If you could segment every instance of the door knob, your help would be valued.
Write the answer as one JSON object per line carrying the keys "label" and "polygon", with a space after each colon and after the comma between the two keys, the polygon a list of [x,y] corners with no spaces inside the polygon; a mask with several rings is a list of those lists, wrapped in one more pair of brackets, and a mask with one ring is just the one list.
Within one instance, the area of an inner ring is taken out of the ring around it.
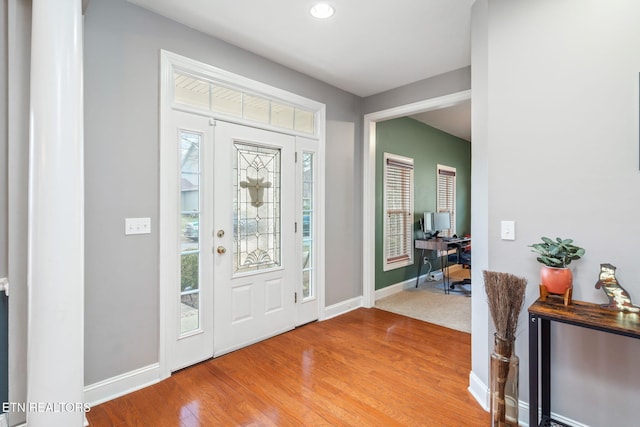
{"label": "door knob", "polygon": [[217,249],[217,253],[220,254],[225,254],[226,252],[226,248],[222,246],[218,246]]}

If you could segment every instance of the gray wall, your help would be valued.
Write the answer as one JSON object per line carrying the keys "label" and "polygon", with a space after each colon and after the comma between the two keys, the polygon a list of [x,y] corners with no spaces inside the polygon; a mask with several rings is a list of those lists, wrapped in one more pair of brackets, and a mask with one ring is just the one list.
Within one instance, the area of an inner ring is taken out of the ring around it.
{"label": "gray wall", "polygon": [[[158,156],[159,50],[165,49],[327,104],[326,191],[327,197],[326,262],[326,304],[330,305],[361,295],[361,206],[360,195],[362,119],[361,99],[357,97],[132,5],[123,0],[95,0],[90,2],[85,18],[85,91],[86,233],[85,382],[91,384],[158,361],[158,208]],[[123,236],[124,217],[151,217],[152,231],[151,235]]]}
{"label": "gray wall", "polygon": [[429,78],[374,95],[368,97],[363,100],[363,113],[367,114],[426,100],[470,89],[471,75],[471,67],[465,67],[456,70]]}
{"label": "gray wall", "polygon": [[[538,296],[539,265],[527,246],[543,236],[571,237],[588,252],[584,258],[574,263],[574,299],[602,303],[607,302],[603,292],[594,288],[600,263],[609,262],[617,266],[617,278],[639,304],[640,300],[640,266],[638,262],[637,239],[640,234],[640,175],[638,161],[638,73],[640,69],[640,3],[632,0],[583,1],[578,0],[530,1],[488,0],[484,18],[476,14],[473,19],[484,19],[486,34],[473,40],[486,39],[487,47],[482,57],[474,55],[472,66],[486,67],[487,73],[474,81],[474,109],[486,108],[486,148],[482,162],[488,165],[488,262],[491,270],[504,271],[527,277],[529,283],[526,305],[532,303]],[[638,416],[640,341],[562,325],[552,327],[552,409],[558,413],[590,426],[630,425]],[[521,359],[521,400],[528,400],[528,370],[526,318],[523,313],[516,349]],[[500,220],[515,220],[516,241],[503,241],[499,239]]]}

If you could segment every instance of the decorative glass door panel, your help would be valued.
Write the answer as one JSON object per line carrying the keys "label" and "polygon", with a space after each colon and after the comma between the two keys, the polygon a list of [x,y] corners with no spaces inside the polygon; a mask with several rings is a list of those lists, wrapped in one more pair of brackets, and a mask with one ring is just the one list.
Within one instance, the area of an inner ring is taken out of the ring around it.
{"label": "decorative glass door panel", "polygon": [[241,143],[234,143],[236,163],[233,173],[234,177],[233,187],[233,210],[234,214],[233,235],[234,240],[233,273],[242,273],[273,268],[281,266],[281,203],[280,199],[281,187],[281,149]]}
{"label": "decorative glass door panel", "polygon": [[181,335],[200,329],[200,232],[200,205],[201,159],[200,155],[203,135],[195,132],[180,130],[179,139],[181,157],[180,184],[180,208],[181,212],[180,219],[181,270],[180,279],[180,331]]}

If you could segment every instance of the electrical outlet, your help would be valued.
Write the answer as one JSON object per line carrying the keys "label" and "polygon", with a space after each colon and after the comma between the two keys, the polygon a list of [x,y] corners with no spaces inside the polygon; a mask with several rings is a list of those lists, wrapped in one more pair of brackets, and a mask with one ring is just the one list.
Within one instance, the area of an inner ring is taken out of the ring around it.
{"label": "electrical outlet", "polygon": [[443,275],[442,271],[432,271],[429,276],[429,280],[434,281],[444,280],[443,279]]}
{"label": "electrical outlet", "polygon": [[150,222],[150,218],[125,218],[125,235],[142,234],[151,234]]}

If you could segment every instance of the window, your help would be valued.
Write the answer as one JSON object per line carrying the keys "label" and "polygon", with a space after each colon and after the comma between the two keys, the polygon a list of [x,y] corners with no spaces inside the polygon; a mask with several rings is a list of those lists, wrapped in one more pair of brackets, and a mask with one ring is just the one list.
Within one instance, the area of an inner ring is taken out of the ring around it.
{"label": "window", "polygon": [[456,168],[437,164],[437,206],[436,208],[438,212],[450,212],[451,218],[451,229],[442,231],[441,235],[451,237],[456,233]]}
{"label": "window", "polygon": [[413,159],[391,154],[385,152],[384,157],[384,261],[383,271],[386,271],[413,264],[413,208],[414,188]]}
{"label": "window", "polygon": [[200,279],[201,275],[200,266],[200,235],[199,231],[200,213],[201,152],[203,138],[202,134],[189,131],[181,130],[179,135],[181,159],[180,184],[180,245],[181,249],[180,302],[180,334],[184,335],[200,329],[201,325],[200,300]]}
{"label": "window", "polygon": [[313,280],[314,260],[313,254],[315,237],[313,232],[314,228],[314,177],[315,173],[314,168],[314,153],[304,151],[302,155],[302,216],[303,220],[302,224],[302,267],[303,277],[302,296],[304,301],[315,296],[315,284]]}
{"label": "window", "polygon": [[271,125],[277,128],[293,130],[306,134],[316,134],[315,119],[315,112],[283,102],[248,93],[239,88],[235,89],[221,85],[204,77],[199,78],[183,71],[174,71],[174,89],[173,98],[176,103],[198,110],[223,114],[235,117],[241,117],[259,123]]}

